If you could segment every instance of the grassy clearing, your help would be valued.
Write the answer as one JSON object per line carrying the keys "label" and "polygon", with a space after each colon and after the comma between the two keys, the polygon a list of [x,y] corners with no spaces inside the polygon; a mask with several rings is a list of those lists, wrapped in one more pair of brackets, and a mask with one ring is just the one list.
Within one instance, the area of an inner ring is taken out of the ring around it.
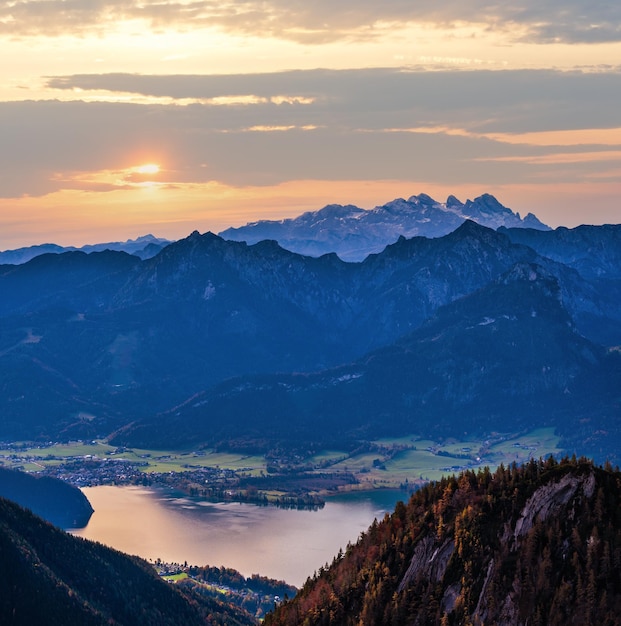
{"label": "grassy clearing", "polygon": [[346,459],[338,462],[330,467],[330,471],[340,471],[356,473],[366,470],[370,470],[373,466],[373,462],[377,459],[381,459],[376,451],[347,457]]}
{"label": "grassy clearing", "polygon": [[559,439],[552,428],[542,428],[519,436],[496,434],[488,439],[464,440],[452,439],[440,443],[411,436],[373,441],[387,452],[383,457],[381,452],[367,453],[350,456],[343,460],[337,451],[331,451],[324,456],[317,455],[312,459],[334,457],[339,461],[330,466],[329,471],[352,472],[362,484],[374,488],[395,488],[407,482],[411,483],[438,480],[444,475],[456,473],[465,469],[487,466],[494,470],[500,464],[523,463],[532,458],[544,457],[551,453],[558,457],[563,453],[558,446]]}
{"label": "grassy clearing", "polygon": [[28,446],[28,444],[15,444],[8,448],[0,449],[0,464],[10,467],[19,465],[28,471],[36,471],[48,466],[57,465],[72,459],[86,459],[91,458],[124,460],[141,465],[141,470],[147,473],[181,472],[208,467],[244,471],[255,476],[266,470],[266,463],[263,457],[208,451],[171,451],[119,448],[111,446],[103,441],[96,441],[92,443],[74,442],[49,446]]}
{"label": "grassy clearing", "polygon": [[167,581],[169,582],[173,582],[175,583],[188,578],[188,574],[185,572],[181,572],[181,573],[169,575],[165,575],[161,576],[162,579]]}
{"label": "grassy clearing", "polygon": [[519,463],[526,461],[530,458],[537,458],[551,454],[557,457],[561,456],[563,451],[558,447],[559,437],[555,435],[553,428],[540,428],[524,435],[496,443],[490,446],[489,451],[489,455],[494,459],[500,459],[497,464],[503,463],[506,464],[514,462]]}
{"label": "grassy clearing", "polygon": [[319,466],[325,465],[327,464],[332,465],[349,456],[345,452],[336,450],[325,450],[308,458],[306,462],[310,465]]}

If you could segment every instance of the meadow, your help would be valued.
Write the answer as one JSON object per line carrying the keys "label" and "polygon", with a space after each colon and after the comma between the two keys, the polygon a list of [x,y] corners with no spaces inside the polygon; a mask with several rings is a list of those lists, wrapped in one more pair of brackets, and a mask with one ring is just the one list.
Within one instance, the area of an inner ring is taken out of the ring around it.
{"label": "meadow", "polygon": [[[463,470],[487,466],[493,469],[501,464],[522,463],[532,458],[544,457],[551,454],[560,457],[563,451],[558,447],[559,439],[551,428],[542,428],[518,435],[495,433],[485,438],[473,439],[451,439],[440,442],[420,438],[415,435],[367,442],[360,450],[352,453],[340,450],[325,450],[308,457],[297,467],[289,467],[287,472],[311,474],[353,475],[357,484],[341,486],[338,490],[388,488],[405,488],[440,479],[444,475],[456,473]],[[36,472],[71,462],[105,459],[123,461],[133,464],[146,475],[175,474],[210,468],[231,471],[249,478],[266,476],[268,464],[264,456],[209,450],[154,450],[114,447],[104,441],[76,442],[42,445],[23,442],[0,445],[0,465]]]}

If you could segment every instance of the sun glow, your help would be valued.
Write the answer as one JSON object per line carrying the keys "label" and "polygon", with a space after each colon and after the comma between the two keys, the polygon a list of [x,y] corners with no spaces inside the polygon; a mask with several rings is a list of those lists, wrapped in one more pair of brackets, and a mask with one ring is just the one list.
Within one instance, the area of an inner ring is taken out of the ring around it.
{"label": "sun glow", "polygon": [[131,168],[134,173],[145,175],[151,175],[159,173],[160,169],[159,165],[154,163],[148,163],[142,165]]}

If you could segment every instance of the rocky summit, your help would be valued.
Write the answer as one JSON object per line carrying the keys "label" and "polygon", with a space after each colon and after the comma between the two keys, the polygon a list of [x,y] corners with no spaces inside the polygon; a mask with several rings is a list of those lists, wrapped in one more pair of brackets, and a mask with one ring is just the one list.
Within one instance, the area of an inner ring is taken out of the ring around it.
{"label": "rocky summit", "polygon": [[320,210],[307,212],[295,218],[276,221],[264,220],[225,230],[219,234],[225,239],[253,243],[267,239],[276,240],[283,248],[310,256],[318,256],[332,252],[347,261],[361,261],[370,254],[379,252],[402,236],[409,238],[417,236],[440,237],[453,231],[465,221],[470,220],[489,228],[527,228],[545,231],[550,229],[531,213],[523,217],[504,206],[492,194],[485,194],[463,203],[451,194],[444,204],[425,194],[418,194],[407,199],[399,198],[370,210],[365,210],[353,205],[329,205]]}

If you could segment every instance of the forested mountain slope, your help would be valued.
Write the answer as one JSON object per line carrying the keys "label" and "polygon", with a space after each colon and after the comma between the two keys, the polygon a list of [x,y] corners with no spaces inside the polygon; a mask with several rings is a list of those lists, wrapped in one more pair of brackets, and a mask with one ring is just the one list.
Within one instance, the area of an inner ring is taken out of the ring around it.
{"label": "forested mountain slope", "polygon": [[25,472],[12,470],[0,466],[0,497],[14,501],[50,522],[62,528],[82,528],[87,524],[93,512],[92,506],[82,491],[76,487],[55,478],[33,475]]}
{"label": "forested mountain slope", "polygon": [[[359,263],[346,263],[333,254],[314,259],[289,252],[271,240],[249,245],[198,232],[168,246],[148,261],[120,252],[49,254],[17,266],[0,266],[0,439],[59,439],[104,437],[132,421],[168,412],[207,390],[236,377],[288,372],[319,372],[358,360],[418,330],[441,308],[490,286],[517,265],[535,264],[558,283],[557,298],[568,317],[567,321],[583,339],[610,349],[621,344],[621,311],[615,276],[621,276],[621,255],[593,255],[589,273],[601,270],[597,278],[585,278],[577,267],[550,258],[493,230],[467,220],[455,231],[439,239],[403,238]],[[581,245],[606,250],[611,230],[603,227],[573,241],[572,258]],[[591,408],[592,393],[586,384],[576,401]],[[393,400],[378,388],[373,403],[385,405]],[[501,370],[511,369],[511,351],[504,351]],[[427,342],[428,358],[437,362],[436,343]],[[516,333],[517,352],[527,337]],[[609,376],[590,381],[606,387]],[[436,404],[434,411],[439,416],[444,407]],[[511,319],[510,308],[501,313]],[[611,399],[605,388],[605,403]]]}
{"label": "forested mountain slope", "polygon": [[71,536],[8,500],[0,497],[0,623],[4,626],[31,626],[37,624],[48,626],[164,626],[215,624],[225,626],[247,626],[256,622],[245,612],[216,601],[185,595],[173,586],[160,579],[151,565],[136,557],[131,557],[103,545]]}
{"label": "forested mountain slope", "polygon": [[407,504],[398,503],[394,513],[373,524],[355,545],[349,545],[327,566],[310,578],[296,597],[281,606],[265,620],[266,626],[321,625],[468,625],[501,624],[508,626],[552,625],[601,626],[621,623],[621,472],[596,467],[586,459],[531,461],[523,467],[500,467],[493,473],[487,469],[446,478],[415,493]]}
{"label": "forested mountain slope", "polygon": [[481,289],[440,309],[425,324],[400,340],[351,363],[312,374],[283,374],[237,378],[213,387],[171,411],[136,423],[118,431],[113,440],[116,445],[155,446],[185,443],[257,448],[279,442],[285,447],[309,442],[324,447],[356,447],[357,441],[415,433],[437,438],[490,433],[507,427],[522,431],[552,425],[562,437],[562,447],[594,456],[601,461],[619,458],[619,391],[621,387],[621,355],[590,342],[577,331],[564,305],[558,280],[543,267],[530,263],[519,263],[495,281]]}

